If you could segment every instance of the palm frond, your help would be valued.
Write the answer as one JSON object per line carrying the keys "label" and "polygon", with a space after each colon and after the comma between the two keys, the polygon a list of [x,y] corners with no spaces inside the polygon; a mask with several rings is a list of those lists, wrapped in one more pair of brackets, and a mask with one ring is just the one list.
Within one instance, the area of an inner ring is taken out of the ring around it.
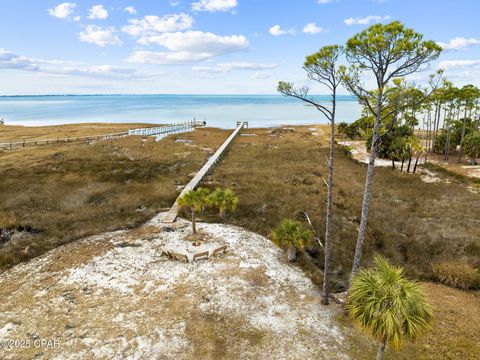
{"label": "palm frond", "polygon": [[431,307],[426,303],[424,295],[419,284],[405,278],[403,268],[392,265],[384,257],[376,257],[374,268],[360,271],[352,281],[347,308],[349,315],[355,324],[368,333],[376,340],[382,342],[385,338],[394,350],[398,350],[405,340],[413,340],[428,331],[433,316]]}

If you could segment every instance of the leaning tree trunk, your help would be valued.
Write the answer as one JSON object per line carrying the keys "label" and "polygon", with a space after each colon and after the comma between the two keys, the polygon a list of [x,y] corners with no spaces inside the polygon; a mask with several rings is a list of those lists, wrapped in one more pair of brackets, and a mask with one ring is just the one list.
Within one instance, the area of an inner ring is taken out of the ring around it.
{"label": "leaning tree trunk", "polygon": [[407,169],[407,173],[411,172],[410,171],[412,156],[412,149],[410,146],[409,152],[409,156]]}
{"label": "leaning tree trunk", "polygon": [[[416,173],[416,171],[419,159],[419,157],[417,154],[416,160],[414,166],[413,173]],[[426,161],[425,162],[426,164]]]}
{"label": "leaning tree trunk", "polygon": [[329,152],[328,169],[327,192],[326,226],[325,231],[324,261],[324,270],[322,296],[321,302],[324,306],[329,304],[329,274],[331,251],[331,231],[333,223],[333,178],[334,166],[333,162],[334,158],[334,145],[335,123],[335,92],[334,90],[332,101],[333,102],[332,113],[330,137]]}
{"label": "leaning tree trunk", "polygon": [[373,128],[372,140],[370,153],[370,157],[368,165],[362,204],[362,208],[360,224],[353,263],[350,279],[350,285],[353,278],[359,270],[360,266],[368,219],[369,205],[371,194],[371,190],[374,171],[375,161],[377,154],[377,142],[379,138],[379,134],[381,114],[382,109],[381,102],[383,96],[382,91],[379,91],[377,98],[377,112],[375,115],[375,120]]}
{"label": "leaning tree trunk", "polygon": [[406,156],[402,155],[401,167],[400,172],[403,173],[403,172],[405,157]]}
{"label": "leaning tree trunk", "polygon": [[293,245],[292,247],[291,245],[287,247],[286,252],[287,258],[289,262],[293,262],[296,260],[297,256],[297,250]]}
{"label": "leaning tree trunk", "polygon": [[377,351],[376,360],[383,360],[384,358],[384,354],[386,347],[386,340],[384,340],[379,346]]}

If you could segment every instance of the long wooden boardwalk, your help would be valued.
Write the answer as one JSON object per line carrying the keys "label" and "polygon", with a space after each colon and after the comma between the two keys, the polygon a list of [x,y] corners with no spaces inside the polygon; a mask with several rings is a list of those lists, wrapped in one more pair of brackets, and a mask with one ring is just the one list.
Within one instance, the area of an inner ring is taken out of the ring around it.
{"label": "long wooden boardwalk", "polygon": [[176,133],[184,132],[192,130],[196,127],[205,126],[207,122],[201,121],[188,121],[184,122],[175,124],[165,125],[157,127],[142,128],[129,130],[128,129],[127,136],[145,136],[160,135]]}
{"label": "long wooden boardwalk", "polygon": [[179,208],[178,203],[178,199],[182,197],[187,192],[194,189],[219,160],[222,155],[237,136],[243,128],[248,126],[248,122],[237,122],[237,127],[232,133],[218,149],[213,156],[212,155],[204,165],[184,188],[177,198],[175,202],[169,210],[162,219],[162,222],[167,223],[173,223],[176,219],[178,215]]}
{"label": "long wooden boardwalk", "polygon": [[196,127],[204,126],[207,124],[203,121],[187,121],[179,123],[163,125],[157,127],[133,129],[126,131],[102,135],[77,137],[73,136],[69,137],[61,138],[39,139],[35,140],[12,141],[5,143],[0,143],[0,150],[6,150],[20,148],[24,148],[28,146],[44,145],[62,143],[68,143],[84,141],[86,144],[95,141],[107,140],[129,136],[146,136],[165,135],[184,132],[192,130]]}

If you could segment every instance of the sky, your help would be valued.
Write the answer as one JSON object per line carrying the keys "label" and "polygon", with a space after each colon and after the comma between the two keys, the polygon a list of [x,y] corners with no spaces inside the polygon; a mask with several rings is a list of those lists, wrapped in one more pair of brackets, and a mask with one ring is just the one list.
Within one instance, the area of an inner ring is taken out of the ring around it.
{"label": "sky", "polygon": [[420,83],[428,77],[428,73],[443,67],[446,77],[459,86],[470,82],[480,87],[480,29],[478,15],[480,11],[480,1],[474,0],[147,0],[70,0],[66,2],[49,0],[0,1],[0,95],[47,94],[118,94],[122,93],[215,94],[274,94],[278,80],[291,81],[300,86],[308,85],[314,93],[324,93],[325,89],[307,80],[302,67],[305,57],[325,45],[345,43],[350,37],[374,23],[397,20],[423,34],[424,38],[438,42],[444,49],[442,55],[424,72],[413,77]]}

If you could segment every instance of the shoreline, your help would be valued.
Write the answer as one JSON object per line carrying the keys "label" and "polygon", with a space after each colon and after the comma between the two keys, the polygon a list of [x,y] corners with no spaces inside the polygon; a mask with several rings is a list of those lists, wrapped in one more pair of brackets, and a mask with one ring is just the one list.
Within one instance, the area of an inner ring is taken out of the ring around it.
{"label": "shoreline", "polygon": [[[167,124],[136,122],[121,123],[103,122],[89,122],[85,123],[79,123],[52,125],[43,125],[39,126],[35,125],[30,126],[26,125],[14,125],[8,124],[0,125],[0,143],[10,141],[21,141],[25,139],[36,140],[45,140],[49,136],[56,136],[62,134],[66,136],[70,134],[73,136],[90,136],[105,135],[107,130],[113,133],[123,131],[139,128],[163,126]],[[256,127],[250,127],[250,129],[262,130],[283,127],[299,128],[310,127],[325,127],[330,125],[324,124],[304,123],[306,124],[281,124],[272,126]],[[232,128],[226,128],[215,126],[210,126],[207,121],[205,128],[209,128],[219,130],[229,131],[235,129],[235,123],[232,122]],[[45,131],[44,137],[40,138],[41,131]],[[93,129],[100,132],[88,131],[84,131],[87,129]],[[11,134],[9,138],[8,134]]]}

